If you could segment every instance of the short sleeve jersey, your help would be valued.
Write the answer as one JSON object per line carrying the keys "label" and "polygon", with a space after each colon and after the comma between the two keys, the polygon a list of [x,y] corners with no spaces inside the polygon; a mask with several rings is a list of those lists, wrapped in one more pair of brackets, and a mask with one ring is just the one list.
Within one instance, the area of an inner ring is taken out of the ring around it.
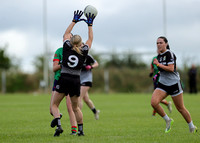
{"label": "short sleeve jersey", "polygon": [[87,65],[91,65],[95,63],[97,61],[90,55],[88,55],[84,64],[84,66],[81,71],[80,78],[81,84],[85,82],[92,82],[92,71],[90,70],[86,70],[84,67]]}
{"label": "short sleeve jersey", "polygon": [[179,82],[180,81],[180,77],[178,72],[176,70],[176,58],[175,54],[171,51],[170,50],[166,50],[165,52],[160,54],[157,56],[158,62],[166,66],[168,66],[170,64],[174,64],[174,70],[173,72],[169,72],[162,69],[158,67],[159,71],[160,71],[160,75],[159,82],[165,85],[170,86],[175,84]]}
{"label": "short sleeve jersey", "polygon": [[154,59],[158,58],[157,57],[156,55],[154,58],[153,56],[152,63],[151,63],[153,67],[154,72],[153,70],[153,76],[157,74],[159,71],[157,66],[153,63]]}
{"label": "short sleeve jersey", "polygon": [[66,73],[74,75],[80,75],[80,72],[86,59],[88,52],[89,48],[88,45],[84,45],[81,49],[81,53],[83,54],[78,54],[77,52],[72,49],[72,45],[71,45],[69,40],[66,40],[63,45],[63,57],[61,73]]}
{"label": "short sleeve jersey", "polygon": [[[58,61],[60,65],[61,63],[62,65],[63,52],[63,48],[61,47],[62,48],[58,48],[55,53],[54,56],[53,62],[56,61]],[[55,72],[54,79],[57,80],[60,78],[61,70],[58,70]]]}
{"label": "short sleeve jersey", "polygon": [[96,61],[89,53],[88,56],[87,55],[86,60],[83,66],[84,66],[82,69],[82,71],[86,71],[86,69],[84,67],[87,65],[91,65],[95,63]]}

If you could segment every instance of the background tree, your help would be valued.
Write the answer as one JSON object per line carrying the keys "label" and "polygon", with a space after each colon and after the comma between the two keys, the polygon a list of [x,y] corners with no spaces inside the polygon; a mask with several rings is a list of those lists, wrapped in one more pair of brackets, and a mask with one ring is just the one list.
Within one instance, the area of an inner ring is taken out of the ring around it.
{"label": "background tree", "polygon": [[6,91],[6,71],[10,68],[11,64],[11,61],[9,57],[5,54],[5,50],[7,47],[7,45],[3,47],[0,47],[0,64],[1,78],[2,84],[1,82],[2,86],[1,89],[2,87],[2,93],[5,93]]}
{"label": "background tree", "polygon": [[[44,91],[45,93],[45,89],[44,74],[44,56],[42,55],[38,55],[40,56],[37,56],[33,62],[33,63],[35,67],[35,71],[34,75],[36,76],[39,81],[38,81],[40,89]],[[51,59],[48,57],[49,58],[48,62],[49,60],[48,65],[48,84],[47,82],[48,88],[47,86],[49,92],[50,90],[50,89],[52,86],[53,78],[54,74],[52,68],[52,66],[49,66],[49,64],[50,62],[53,66],[53,59]]]}
{"label": "background tree", "polygon": [[115,67],[120,69],[121,68],[130,68],[132,69],[145,68],[147,67],[146,63],[144,63],[141,59],[140,61],[139,55],[137,55],[133,53],[128,53],[120,54],[112,53],[112,55],[111,55],[109,60],[105,62],[105,66],[106,68],[110,68]]}

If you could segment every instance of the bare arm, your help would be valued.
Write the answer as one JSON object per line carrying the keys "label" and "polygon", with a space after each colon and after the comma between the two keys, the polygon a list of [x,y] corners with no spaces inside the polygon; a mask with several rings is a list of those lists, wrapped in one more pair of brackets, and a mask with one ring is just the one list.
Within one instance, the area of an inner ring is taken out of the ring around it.
{"label": "bare arm", "polygon": [[92,63],[92,68],[95,68],[99,66],[98,62],[96,61],[93,65]]}
{"label": "bare arm", "polygon": [[87,39],[86,43],[89,47],[90,49],[92,44],[93,38],[93,31],[92,26],[88,26],[88,41]]}
{"label": "bare arm", "polygon": [[61,66],[58,61],[54,61],[53,64],[53,72],[55,72],[61,69]]}
{"label": "bare arm", "polygon": [[63,42],[68,39],[70,39],[71,33],[71,32],[73,28],[76,23],[75,22],[71,22],[67,29],[66,30],[63,37]]}
{"label": "bare arm", "polygon": [[162,65],[164,64],[159,63],[157,59],[156,60],[155,58],[153,63],[157,65],[159,67],[166,71],[170,72],[174,72],[174,64],[169,64],[168,66]]}
{"label": "bare arm", "polygon": [[74,16],[72,21],[66,30],[63,37],[63,42],[66,40],[71,38],[70,35],[71,37],[71,32],[74,26],[77,22],[81,21],[80,17],[83,15],[83,12],[78,10],[76,11],[74,11]]}

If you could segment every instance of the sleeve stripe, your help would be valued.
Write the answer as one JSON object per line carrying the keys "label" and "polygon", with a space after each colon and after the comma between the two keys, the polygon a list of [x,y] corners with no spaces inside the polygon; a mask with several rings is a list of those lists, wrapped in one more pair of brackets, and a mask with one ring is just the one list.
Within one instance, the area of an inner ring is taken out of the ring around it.
{"label": "sleeve stripe", "polygon": [[174,60],[174,56],[172,52],[170,51],[169,51],[171,55],[171,56]]}
{"label": "sleeve stripe", "polygon": [[54,61],[58,61],[59,62],[61,60],[57,59],[53,59],[53,63]]}

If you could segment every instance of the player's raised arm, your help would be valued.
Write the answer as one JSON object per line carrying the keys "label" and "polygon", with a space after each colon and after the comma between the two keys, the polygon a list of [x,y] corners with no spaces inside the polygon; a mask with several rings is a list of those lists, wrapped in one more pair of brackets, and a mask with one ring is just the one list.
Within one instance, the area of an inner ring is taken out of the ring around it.
{"label": "player's raised arm", "polygon": [[71,35],[71,32],[74,26],[77,22],[81,21],[80,17],[83,15],[83,12],[78,10],[76,11],[74,11],[74,16],[72,21],[66,30],[63,37],[63,42],[68,39],[70,39]]}
{"label": "player's raised arm", "polygon": [[90,49],[92,44],[93,38],[93,31],[92,26],[88,26],[88,41],[87,39],[86,43],[89,47]]}
{"label": "player's raised arm", "polygon": [[93,27],[92,29],[93,22],[94,18],[95,20],[95,15],[90,13],[88,13],[90,14],[86,13],[87,20],[85,21],[88,25],[88,41],[87,39],[86,43],[89,47],[90,49],[92,44],[93,38]]}

